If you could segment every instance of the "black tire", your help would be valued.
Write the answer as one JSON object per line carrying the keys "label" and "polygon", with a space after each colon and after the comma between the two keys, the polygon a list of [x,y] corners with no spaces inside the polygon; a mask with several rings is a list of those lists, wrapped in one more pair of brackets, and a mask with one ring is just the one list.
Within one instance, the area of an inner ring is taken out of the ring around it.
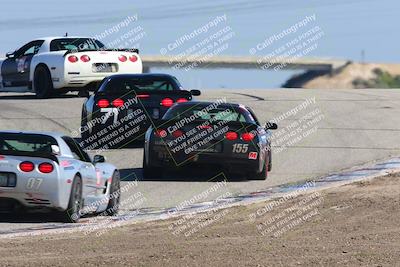
{"label": "black tire", "polygon": [[65,211],[61,212],[60,216],[62,221],[68,223],[77,223],[81,216],[80,212],[82,208],[83,203],[82,196],[82,181],[80,177],[79,176],[75,176],[75,177],[72,184],[70,197],[68,207]]}
{"label": "black tire", "polygon": [[91,146],[91,142],[89,142],[91,135],[89,132],[87,124],[87,117],[83,110],[82,112],[81,119],[81,129],[83,129],[83,131],[81,133],[81,142],[83,145],[83,146],[85,149],[90,147]]}
{"label": "black tire", "polygon": [[268,153],[269,157],[268,167],[268,171],[269,173],[272,169],[272,153],[270,149]]}
{"label": "black tire", "polygon": [[106,212],[107,216],[113,216],[117,214],[119,210],[121,193],[120,190],[120,175],[118,171],[115,171],[113,175],[112,180],[110,192],[110,197]]}
{"label": "black tire", "polygon": [[34,87],[36,95],[36,98],[40,99],[44,99],[50,97],[54,90],[52,81],[50,73],[47,67],[43,66],[44,65],[40,65],[35,69],[34,78]]}
{"label": "black tire", "polygon": [[266,162],[267,159],[266,158],[263,165],[263,169],[260,173],[256,172],[249,175],[251,176],[249,178],[252,180],[266,180],[268,176],[268,167],[269,163]]}
{"label": "black tire", "polygon": [[143,175],[144,179],[149,180],[159,179],[163,177],[163,169],[159,167],[155,167],[149,166],[146,164],[146,159],[145,161],[146,156],[144,153],[143,160]]}

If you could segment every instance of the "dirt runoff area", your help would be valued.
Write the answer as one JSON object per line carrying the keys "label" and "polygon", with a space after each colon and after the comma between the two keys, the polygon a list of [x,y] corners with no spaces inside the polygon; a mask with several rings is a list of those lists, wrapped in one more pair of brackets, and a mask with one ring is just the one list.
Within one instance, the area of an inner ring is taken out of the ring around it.
{"label": "dirt runoff area", "polygon": [[106,231],[98,238],[94,232],[87,235],[74,233],[0,240],[0,266],[197,266],[400,266],[400,175],[391,175],[364,182],[360,182],[344,186],[311,193],[294,195],[258,204],[215,211],[205,214],[149,223],[142,223],[120,227]]}

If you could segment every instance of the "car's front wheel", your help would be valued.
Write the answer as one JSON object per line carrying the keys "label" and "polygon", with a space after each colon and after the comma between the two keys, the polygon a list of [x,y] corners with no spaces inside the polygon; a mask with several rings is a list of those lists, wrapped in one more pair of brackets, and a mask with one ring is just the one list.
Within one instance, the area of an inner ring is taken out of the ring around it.
{"label": "car's front wheel", "polygon": [[113,175],[112,180],[110,187],[110,196],[109,201],[106,212],[108,216],[113,216],[117,214],[119,210],[120,200],[121,195],[120,186],[120,175],[118,171],[115,171]]}

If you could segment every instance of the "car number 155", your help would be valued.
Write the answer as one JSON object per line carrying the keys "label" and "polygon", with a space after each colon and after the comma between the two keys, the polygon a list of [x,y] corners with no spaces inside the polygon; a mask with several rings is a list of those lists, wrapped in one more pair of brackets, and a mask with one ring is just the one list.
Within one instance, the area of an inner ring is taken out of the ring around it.
{"label": "car number 155", "polygon": [[248,149],[248,144],[234,144],[233,147],[232,152],[235,153],[247,153]]}

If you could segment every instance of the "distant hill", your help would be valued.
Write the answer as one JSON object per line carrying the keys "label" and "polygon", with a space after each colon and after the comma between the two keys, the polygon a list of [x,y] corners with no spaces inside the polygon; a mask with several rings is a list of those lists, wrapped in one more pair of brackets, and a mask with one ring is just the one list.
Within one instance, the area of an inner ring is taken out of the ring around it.
{"label": "distant hill", "polygon": [[281,86],[289,88],[302,88],[339,89],[348,89],[355,88],[353,89],[370,88],[400,88],[400,64],[396,64],[350,63],[333,73],[313,71],[308,71],[302,74],[296,75],[292,77],[284,84]]}

